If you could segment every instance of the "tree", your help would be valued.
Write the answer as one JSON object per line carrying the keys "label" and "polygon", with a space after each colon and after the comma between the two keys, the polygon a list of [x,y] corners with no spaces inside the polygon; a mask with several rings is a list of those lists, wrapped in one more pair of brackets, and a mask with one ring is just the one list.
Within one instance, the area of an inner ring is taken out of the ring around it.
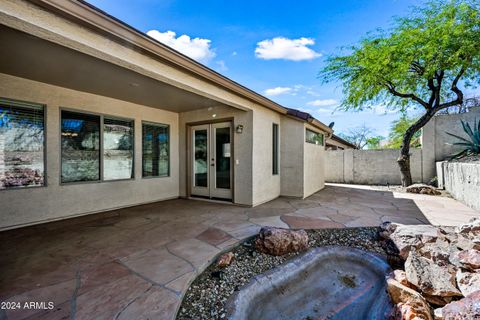
{"label": "tree", "polygon": [[480,5],[478,0],[439,0],[429,2],[423,7],[415,7],[407,17],[395,19],[392,28],[387,31],[380,30],[369,34],[356,45],[349,48],[348,53],[328,57],[326,65],[318,74],[324,83],[334,81],[342,81],[344,97],[340,108],[344,110],[363,110],[383,103],[390,109],[404,112],[413,105],[423,111],[420,117],[404,132],[398,160],[402,178],[402,186],[409,186],[412,182],[410,167],[410,142],[415,133],[425,125],[437,112],[463,103],[463,93],[459,86],[469,87],[478,85],[480,69]]}
{"label": "tree", "polygon": [[344,139],[355,145],[358,149],[362,149],[366,147],[370,149],[376,148],[379,144],[383,137],[379,136],[374,136],[374,129],[370,128],[364,124],[361,126],[350,129],[347,133],[340,133],[339,136]]}
{"label": "tree", "polygon": [[[392,122],[388,138],[389,143],[385,145],[385,148],[397,149],[401,148],[401,147],[405,133],[418,119],[417,117],[410,117],[406,114],[402,114],[400,118]],[[410,142],[410,147],[416,148],[421,146],[420,139],[421,135],[421,131],[419,130],[414,133]]]}

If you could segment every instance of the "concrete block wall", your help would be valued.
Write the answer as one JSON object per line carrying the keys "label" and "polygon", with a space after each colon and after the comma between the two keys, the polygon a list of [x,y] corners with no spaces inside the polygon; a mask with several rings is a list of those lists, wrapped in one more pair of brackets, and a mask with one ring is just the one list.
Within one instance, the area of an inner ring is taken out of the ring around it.
{"label": "concrete block wall", "polygon": [[[381,150],[359,150],[350,149],[346,150],[325,151],[325,180],[328,182],[377,185],[394,184],[400,184],[401,182],[399,169],[396,161],[400,151],[391,149]],[[412,177],[415,182],[421,182],[423,179],[422,166],[422,150],[418,149],[412,149],[411,164]]]}
{"label": "concrete block wall", "polygon": [[446,191],[448,191],[454,198],[463,202],[474,209],[480,211],[480,163],[443,162],[438,162],[438,168],[442,171],[438,174],[443,177],[443,185]]}

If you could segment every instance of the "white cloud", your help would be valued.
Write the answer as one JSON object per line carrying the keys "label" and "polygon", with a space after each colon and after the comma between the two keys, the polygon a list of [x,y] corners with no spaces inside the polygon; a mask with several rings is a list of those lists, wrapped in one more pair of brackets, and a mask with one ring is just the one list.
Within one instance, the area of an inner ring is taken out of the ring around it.
{"label": "white cloud", "polygon": [[149,36],[161,42],[199,62],[206,63],[215,56],[215,52],[211,47],[211,40],[207,39],[197,38],[192,38],[186,34],[176,37],[176,33],[172,31],[161,32],[157,30],[151,30],[147,32]]}
{"label": "white cloud", "polygon": [[290,39],[283,37],[276,37],[276,38],[264,40],[257,43],[257,47],[255,50],[256,57],[267,60],[276,59],[283,59],[297,61],[314,59],[322,55],[307,47],[308,46],[314,45],[315,41],[311,38],[307,38],[303,37],[298,39]]}
{"label": "white cloud", "polygon": [[268,96],[275,96],[290,93],[292,92],[292,88],[288,87],[274,87],[276,88],[271,88],[264,91],[264,94]]}
{"label": "white cloud", "polygon": [[320,107],[333,106],[338,104],[338,101],[334,99],[327,99],[319,100],[320,99],[312,101],[311,101],[306,104],[310,106]]}

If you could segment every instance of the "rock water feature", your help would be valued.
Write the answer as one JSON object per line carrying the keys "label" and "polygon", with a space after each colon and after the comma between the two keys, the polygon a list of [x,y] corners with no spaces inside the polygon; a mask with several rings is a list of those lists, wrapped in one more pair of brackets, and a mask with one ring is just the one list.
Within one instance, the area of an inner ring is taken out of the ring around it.
{"label": "rock water feature", "polygon": [[393,307],[386,289],[386,283],[385,276],[391,271],[389,265],[377,255],[357,249],[337,246],[313,248],[306,253],[291,260],[287,263],[254,278],[248,284],[233,295],[227,304],[227,319],[238,320],[256,319],[275,320],[287,319],[291,320],[320,319],[365,319],[378,320],[388,318],[392,311]]}

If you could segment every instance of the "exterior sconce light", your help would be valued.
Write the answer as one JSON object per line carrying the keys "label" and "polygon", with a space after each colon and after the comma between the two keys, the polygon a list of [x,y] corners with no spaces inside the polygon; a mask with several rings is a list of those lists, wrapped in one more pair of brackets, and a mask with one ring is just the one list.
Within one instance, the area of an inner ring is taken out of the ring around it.
{"label": "exterior sconce light", "polygon": [[243,125],[237,125],[236,128],[236,133],[240,134],[243,133],[243,129],[244,129]]}

